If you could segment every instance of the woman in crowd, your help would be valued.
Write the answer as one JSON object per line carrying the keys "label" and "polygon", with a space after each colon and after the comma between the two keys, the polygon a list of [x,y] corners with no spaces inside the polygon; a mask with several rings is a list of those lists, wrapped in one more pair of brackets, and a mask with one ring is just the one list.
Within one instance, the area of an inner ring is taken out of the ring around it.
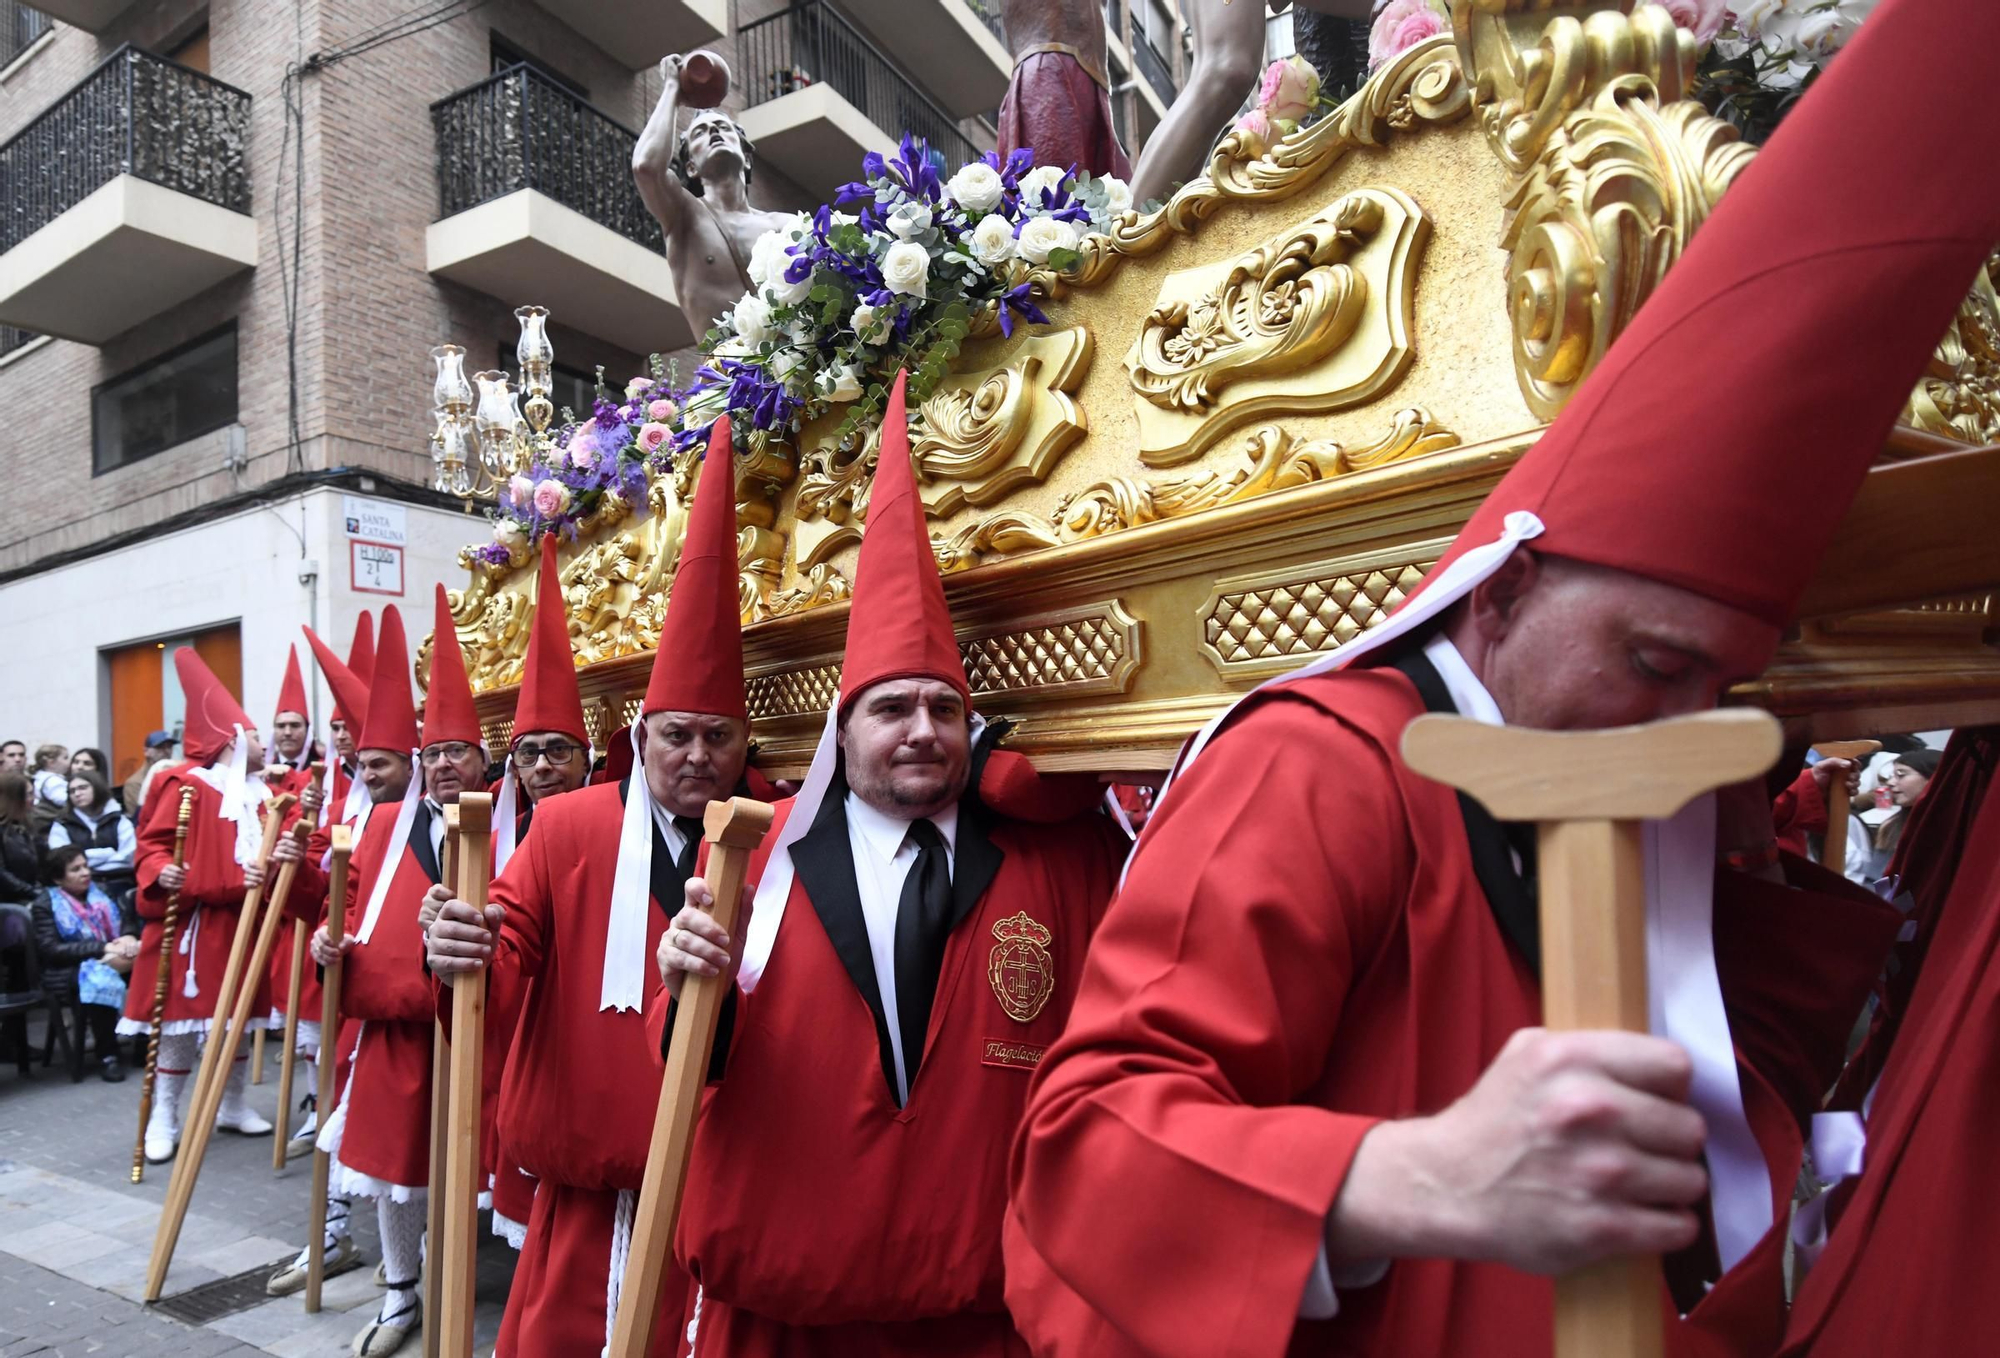
{"label": "woman in crowd", "polygon": [[71,758],[66,747],[56,744],[45,744],[36,749],[34,756],[35,769],[32,778],[32,812],[37,840],[45,839],[48,826],[60,815],[67,800],[67,787]]}
{"label": "woman in crowd", "polygon": [[79,773],[94,773],[108,785],[110,781],[110,765],[108,757],[104,751],[89,747],[80,748],[71,756],[70,773],[72,777]]}
{"label": "woman in crowd", "polygon": [[17,772],[0,773],[0,902],[28,905],[39,892],[40,854],[32,825],[30,781],[25,774]]}
{"label": "woman in crowd", "polygon": [[58,1005],[80,1001],[98,1054],[102,1079],[115,1083],[125,1078],[114,1027],[124,1004],[127,980],[138,951],[137,932],[121,915],[118,907],[93,880],[85,849],[72,843],[51,849],[44,860],[48,887],[31,907],[45,990]]}
{"label": "woman in crowd", "polygon": [[78,751],[68,786],[68,806],[48,830],[47,845],[51,850],[73,844],[84,851],[97,886],[115,900],[135,883],[134,858],[136,843],[134,826],[98,771],[83,771],[83,757],[91,751]]}
{"label": "woman in crowd", "polygon": [[1874,837],[1876,852],[1884,868],[1892,857],[1914,807],[1924,794],[1941,761],[1941,751],[1925,747],[1897,755],[1884,780],[1889,792],[1894,811],[1875,830]]}

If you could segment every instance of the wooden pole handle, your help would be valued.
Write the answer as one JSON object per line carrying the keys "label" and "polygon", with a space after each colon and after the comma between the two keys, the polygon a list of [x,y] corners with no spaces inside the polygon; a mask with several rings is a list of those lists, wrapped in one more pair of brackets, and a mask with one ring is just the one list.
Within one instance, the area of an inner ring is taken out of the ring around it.
{"label": "wooden pole handle", "polygon": [[[316,1129],[322,1129],[335,1110],[335,1073],[339,1040],[342,963],[337,959],[322,974],[321,1053],[317,1064]],[[320,1311],[325,1266],[324,1247],[331,1156],[315,1146],[309,1211],[308,1272],[304,1308],[308,1314]],[[343,937],[348,872],[353,843],[351,827],[336,824],[331,831],[331,860],[327,920],[330,937],[337,947]]]}
{"label": "wooden pole handle", "polygon": [[[162,921],[154,998],[141,1090],[137,1136],[135,1140],[130,1179],[135,1184],[142,1182],[144,1169],[144,1139],[154,1100],[159,1046],[164,1019],[181,895],[179,888],[170,893]],[[182,788],[177,810],[172,864],[176,869],[184,867],[187,837],[196,792],[192,784]]]}
{"label": "wooden pole handle", "polygon": [[278,1092],[278,1117],[274,1119],[273,1144],[273,1170],[280,1173],[285,1167],[290,1136],[291,1105],[296,1069],[296,1053],[306,948],[305,927],[294,920],[291,929],[291,944]]}
{"label": "wooden pole handle", "polygon": [[[657,1317],[663,1274],[676,1226],[702,1090],[710,1062],[717,1023],[730,986],[721,979],[690,975],[685,979],[676,1012],[643,1182],[634,1217],[632,1239],[609,1352],[610,1358],[647,1358]],[[713,897],[713,919],[733,934],[750,858],[772,822],[772,807],[743,797],[709,804],[704,820],[709,855],[705,872]]]}
{"label": "wooden pole handle", "polygon": [[[234,1006],[238,986],[243,982],[247,949],[255,934],[264,892],[261,877],[258,885],[247,888],[236,923],[221,985],[218,991],[192,1093],[193,1100],[199,1102],[210,1084],[227,1078],[227,1068],[216,1066],[209,1058]],[[268,873],[269,863],[281,831],[284,816],[297,798],[286,792],[266,802],[262,839],[256,861],[260,873]],[[175,1177],[181,1172],[177,1156]]]}
{"label": "wooden pole handle", "polygon": [[[447,1270],[443,1263],[447,1246],[447,1178],[451,1060],[447,1025],[435,1015],[432,1023],[433,1047],[431,1064],[430,1135],[426,1236],[433,1244],[437,1265],[423,1270],[423,1314],[438,1318],[423,1327],[423,1358],[438,1358],[442,1351],[445,1284]],[[460,861],[461,810],[457,802],[442,806],[445,830],[440,879],[457,895],[457,866]]]}
{"label": "wooden pole handle", "polygon": [[[452,1023],[449,1068],[449,1125],[445,1156],[446,1213],[444,1227],[441,1358],[472,1358],[475,1292],[477,1202],[481,1181],[481,1084],[487,976],[485,968],[456,977],[451,989]],[[491,795],[467,793],[459,797],[458,899],[481,911],[487,903],[491,864]]]}
{"label": "wooden pole handle", "polygon": [[[206,1087],[197,1090],[198,1099],[180,1149],[149,1264],[146,1297],[148,1303],[159,1299],[214,1126],[229,1070],[242,1043],[256,997],[256,986],[249,979],[267,968],[271,951],[298,868],[298,860],[288,860],[280,869],[268,909],[261,918],[244,983],[239,986],[222,1040],[211,1039],[217,1072]],[[293,831],[302,848],[309,828],[302,820]],[[239,922],[239,932],[248,926]]]}

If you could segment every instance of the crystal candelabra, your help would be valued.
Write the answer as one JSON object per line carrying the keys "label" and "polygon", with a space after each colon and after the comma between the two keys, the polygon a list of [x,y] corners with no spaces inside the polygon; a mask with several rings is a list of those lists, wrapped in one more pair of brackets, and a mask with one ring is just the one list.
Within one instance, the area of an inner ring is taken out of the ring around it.
{"label": "crystal candelabra", "polygon": [[[547,309],[526,305],[515,312],[522,328],[516,352],[521,374],[521,387],[515,388],[504,371],[492,370],[465,376],[465,350],[449,342],[430,351],[437,369],[433,390],[434,431],[430,436],[437,490],[465,497],[494,495],[507,478],[529,465],[549,445],[548,430],[555,411],[552,403],[553,349],[546,332]],[[524,417],[522,393],[527,393]]]}

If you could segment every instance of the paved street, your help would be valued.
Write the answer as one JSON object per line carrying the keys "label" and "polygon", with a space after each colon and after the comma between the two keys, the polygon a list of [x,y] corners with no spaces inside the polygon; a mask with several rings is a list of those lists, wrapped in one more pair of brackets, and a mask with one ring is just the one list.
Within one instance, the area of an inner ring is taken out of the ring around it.
{"label": "paved street", "polygon": [[[371,1277],[378,1255],[371,1205],[358,1204],[353,1223],[366,1265],[327,1282],[320,1315],[307,1316],[300,1297],[265,1299],[196,1327],[141,1303],[146,1265],[171,1165],[148,1166],[143,1185],[128,1181],[140,1083],[136,1069],[123,1084],[107,1085],[93,1075],[76,1085],[62,1068],[41,1069],[25,1080],[10,1060],[0,1067],[0,1358],[146,1355],[197,1358],[318,1358],[344,1354],[381,1299]],[[295,1159],[281,1175],[270,1170],[271,1140],[218,1133],[212,1140],[167,1282],[166,1302],[200,1285],[271,1266],[295,1253],[304,1241],[312,1161]],[[512,1251],[488,1235],[481,1244],[477,1329],[480,1353],[490,1352],[513,1267]],[[249,1090],[254,1107],[275,1119],[276,1069],[272,1061],[263,1086]],[[39,1022],[30,1034],[38,1053],[42,1037]],[[414,1336],[402,1352],[422,1353]]]}

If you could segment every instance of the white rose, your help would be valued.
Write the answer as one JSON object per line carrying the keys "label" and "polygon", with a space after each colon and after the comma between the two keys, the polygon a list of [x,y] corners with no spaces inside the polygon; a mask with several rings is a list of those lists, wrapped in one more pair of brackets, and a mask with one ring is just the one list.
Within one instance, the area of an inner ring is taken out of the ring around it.
{"label": "white rose", "polygon": [[1039,205],[1043,190],[1058,188],[1067,175],[1063,168],[1049,165],[1038,165],[1018,179],[1017,183],[1024,200],[1034,205]]}
{"label": "white rose", "polygon": [[811,273],[796,282],[789,281],[780,269],[763,288],[765,297],[775,305],[786,306],[796,305],[806,300],[813,286]]}
{"label": "white rose", "polygon": [[510,519],[503,519],[496,522],[491,534],[497,543],[510,547],[521,544],[525,540],[525,536],[518,523]]}
{"label": "white rose", "polygon": [[946,186],[952,201],[969,213],[988,213],[999,204],[1004,190],[1004,185],[998,172],[982,161],[974,161],[965,165],[950,178]]}
{"label": "white rose", "polygon": [[827,396],[835,402],[848,402],[857,399],[862,393],[861,373],[857,364],[848,363],[839,365],[829,370],[826,375],[831,380]]}
{"label": "white rose", "polygon": [[1051,253],[1058,249],[1074,249],[1079,241],[1076,229],[1070,222],[1051,217],[1038,217],[1029,220],[1022,228],[1017,243],[1021,257],[1033,264],[1039,265],[1047,263]]}
{"label": "white rose", "polygon": [[907,241],[929,229],[932,223],[932,214],[929,206],[921,202],[908,202],[895,209],[891,215],[888,224],[890,231],[901,240]]}
{"label": "white rose", "polygon": [[924,247],[908,241],[900,241],[888,247],[880,264],[885,286],[892,292],[922,299],[927,298],[927,278],[930,256]]}
{"label": "white rose", "polygon": [[800,349],[788,347],[776,351],[766,363],[765,370],[770,377],[779,382],[787,384],[806,367],[807,357]]}
{"label": "white rose", "polygon": [[782,276],[790,260],[786,252],[791,242],[787,233],[780,230],[770,230],[759,236],[753,244],[747,266],[747,272],[753,284],[761,287]]}
{"label": "white rose", "polygon": [[1016,253],[1016,242],[1012,224],[1004,217],[996,213],[982,217],[971,235],[970,248],[973,255],[981,264],[992,266],[1004,262]]}
{"label": "white rose", "polygon": [[1107,210],[1114,215],[1130,210],[1133,205],[1133,195],[1129,183],[1114,176],[1106,176],[1098,181],[1105,188],[1107,199]]}
{"label": "white rose", "polygon": [[852,324],[858,338],[865,344],[880,344],[889,336],[894,320],[892,310],[887,307],[878,307],[865,303],[856,307],[852,316]]}
{"label": "white rose", "polygon": [[751,344],[760,344],[769,337],[771,329],[771,315],[769,306],[763,299],[753,294],[747,294],[736,303],[731,316],[732,323],[738,335]]}

